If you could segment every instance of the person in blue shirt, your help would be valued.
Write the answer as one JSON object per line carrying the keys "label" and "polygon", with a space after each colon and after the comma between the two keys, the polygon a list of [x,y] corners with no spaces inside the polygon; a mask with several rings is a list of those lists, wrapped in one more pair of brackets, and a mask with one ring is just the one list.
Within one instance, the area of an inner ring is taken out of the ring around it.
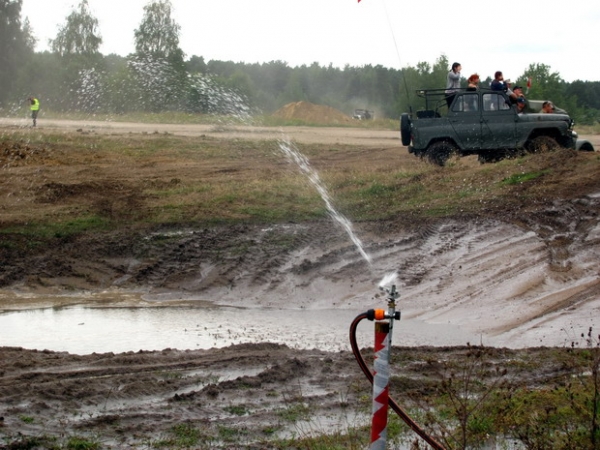
{"label": "person in blue shirt", "polygon": [[501,71],[497,71],[494,75],[494,79],[490,84],[490,86],[491,90],[500,91],[504,91],[506,92],[509,88],[509,86],[510,80],[505,81],[503,77],[503,73]]}
{"label": "person in blue shirt", "polygon": [[517,114],[520,115],[524,113],[527,105],[526,101],[524,97],[518,97],[518,98],[515,103],[516,105]]}

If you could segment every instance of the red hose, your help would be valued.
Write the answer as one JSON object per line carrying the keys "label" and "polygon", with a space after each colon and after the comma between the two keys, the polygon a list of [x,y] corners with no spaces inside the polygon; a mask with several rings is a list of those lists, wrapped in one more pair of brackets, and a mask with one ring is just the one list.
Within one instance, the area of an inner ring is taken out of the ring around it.
{"label": "red hose", "polygon": [[[389,397],[388,404],[405,423],[417,434],[433,448],[437,450],[445,450],[445,448],[432,437],[427,434],[395,401],[392,397]],[[363,320],[372,317],[372,313],[367,312],[358,315],[353,321],[350,327],[350,341],[353,353],[361,369],[371,384],[373,384],[373,375],[364,360],[361,354],[356,341],[356,330],[359,323]]]}

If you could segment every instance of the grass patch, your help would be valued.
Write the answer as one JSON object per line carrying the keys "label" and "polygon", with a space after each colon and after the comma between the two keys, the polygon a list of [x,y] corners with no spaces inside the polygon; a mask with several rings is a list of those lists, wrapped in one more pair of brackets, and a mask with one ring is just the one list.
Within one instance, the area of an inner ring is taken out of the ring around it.
{"label": "grass patch", "polygon": [[230,405],[232,406],[227,406],[223,408],[224,411],[230,414],[238,416],[242,416],[250,413],[249,412],[249,411],[245,406],[241,405]]}
{"label": "grass patch", "polygon": [[369,442],[370,430],[366,427],[348,429],[346,432],[337,431],[332,433],[323,433],[316,436],[300,436],[296,438],[278,441],[274,443],[276,449],[299,449],[322,450],[361,450],[369,447]]}
{"label": "grass patch", "polygon": [[102,447],[99,442],[95,440],[91,440],[81,437],[73,436],[68,439],[66,445],[66,450],[98,450]]}
{"label": "grass patch", "polygon": [[301,403],[292,403],[287,407],[283,409],[278,412],[279,417],[285,421],[294,423],[302,420],[306,420],[310,418],[310,409],[308,406]]}
{"label": "grass patch", "polygon": [[221,440],[225,442],[234,442],[238,443],[244,440],[248,435],[248,430],[242,428],[238,428],[223,426],[218,426],[218,435]]}
{"label": "grass patch", "polygon": [[[5,217],[0,233],[27,236],[30,248],[46,238],[64,238],[82,233],[116,229],[121,227],[196,226],[248,223],[270,224],[320,220],[329,220],[324,200],[304,174],[284,157],[276,141],[254,141],[166,135],[88,135],[14,131],[8,139],[35,150],[30,158],[11,160],[4,169],[5,183],[0,206]],[[415,218],[446,217],[509,205],[506,200],[517,201],[521,198],[540,201],[578,190],[581,183],[596,180],[600,165],[600,158],[594,154],[569,154],[565,152],[527,156],[494,164],[479,165],[474,158],[461,158],[444,168],[433,166],[399,148],[367,149],[353,145],[298,144],[298,148],[318,174],[335,209],[352,221],[393,219],[406,216]],[[12,239],[2,239],[1,248],[13,249]]]}
{"label": "grass patch", "polygon": [[501,184],[506,185],[515,185],[534,180],[546,174],[551,172],[548,170],[542,170],[540,171],[526,172],[512,175],[502,180]]}
{"label": "grass patch", "polygon": [[213,439],[206,435],[200,430],[188,423],[182,423],[174,426],[170,429],[168,435],[163,439],[158,440],[152,443],[152,448],[195,448],[200,444],[211,442]]}
{"label": "grass patch", "polygon": [[21,226],[13,226],[0,229],[0,235],[17,234],[29,238],[29,245],[33,247],[36,245],[35,239],[63,238],[91,231],[105,231],[111,229],[111,221],[105,218],[94,216],[85,216],[83,217],[77,217],[72,220],[61,222],[52,222],[48,223],[38,222],[28,223]]}

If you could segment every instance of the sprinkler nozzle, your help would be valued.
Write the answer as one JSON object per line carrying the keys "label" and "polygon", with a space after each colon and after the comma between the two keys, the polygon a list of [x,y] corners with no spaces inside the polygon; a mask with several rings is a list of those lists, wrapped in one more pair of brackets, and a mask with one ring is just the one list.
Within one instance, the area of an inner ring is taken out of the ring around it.
{"label": "sprinkler nozzle", "polygon": [[392,285],[389,289],[383,286],[379,286],[381,290],[386,292],[388,296],[388,300],[395,301],[400,295],[398,291],[396,290],[396,286]]}

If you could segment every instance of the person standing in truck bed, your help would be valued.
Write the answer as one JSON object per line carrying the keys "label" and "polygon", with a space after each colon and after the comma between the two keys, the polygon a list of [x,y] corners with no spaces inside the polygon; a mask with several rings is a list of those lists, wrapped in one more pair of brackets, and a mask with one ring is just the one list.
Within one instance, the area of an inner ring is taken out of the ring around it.
{"label": "person standing in truck bed", "polygon": [[445,91],[447,104],[449,108],[459,88],[460,90],[461,64],[455,61],[452,66],[451,71],[448,73],[447,78],[446,90]]}

